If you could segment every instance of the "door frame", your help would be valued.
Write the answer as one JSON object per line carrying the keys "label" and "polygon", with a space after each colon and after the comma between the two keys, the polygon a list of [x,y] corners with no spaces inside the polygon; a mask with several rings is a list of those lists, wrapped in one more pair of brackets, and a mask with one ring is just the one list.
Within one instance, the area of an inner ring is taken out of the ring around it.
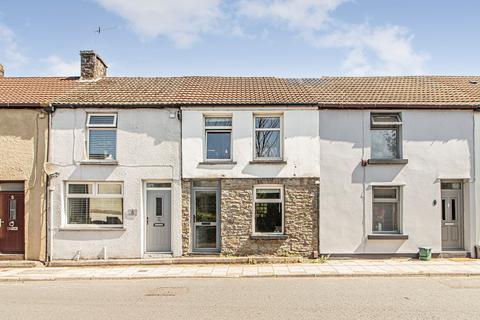
{"label": "door frame", "polygon": [[25,259],[26,255],[27,247],[28,227],[27,229],[27,207],[25,189],[25,183],[27,182],[20,180],[0,180],[0,184],[4,183],[8,183],[22,185],[22,190],[5,191],[1,190],[0,194],[9,193],[22,193],[23,197],[23,230],[24,228],[23,235],[23,253],[4,253],[0,252],[0,254],[8,256],[22,256],[22,259]]}
{"label": "door frame", "polygon": [[[142,218],[141,216],[142,223],[143,235],[142,239],[143,244],[142,253],[142,258],[147,254],[171,254],[173,251],[172,247],[173,243],[173,202],[173,198],[172,181],[170,180],[153,179],[149,180],[143,180],[143,199]],[[170,251],[166,252],[158,251],[160,252],[156,252],[147,251],[147,220],[147,214],[148,216],[147,207],[148,202],[147,199],[148,192],[149,190],[170,191]],[[171,187],[147,187],[147,183],[169,183]]]}
{"label": "door frame", "polygon": [[[440,211],[442,207],[441,203],[443,199],[443,191],[449,192],[453,191],[458,193],[459,197],[458,200],[458,204],[459,222],[460,226],[459,227],[459,232],[460,246],[457,248],[443,248],[443,238],[441,234],[441,251],[461,251],[465,250],[465,225],[464,192],[465,188],[464,187],[464,180],[447,179],[440,181]],[[460,189],[442,189],[442,183],[460,183]],[[442,217],[440,213],[441,229],[442,227]]]}
{"label": "door frame", "polygon": [[[191,251],[194,253],[217,253],[221,251],[220,244],[221,237],[220,234],[220,230],[221,225],[220,218],[220,195],[221,197],[220,188],[220,182],[217,187],[192,187],[192,192],[191,211],[190,216],[191,226],[190,235],[192,240],[191,243]],[[196,215],[196,191],[212,191],[216,192],[216,248],[196,248],[195,220],[194,216]]]}

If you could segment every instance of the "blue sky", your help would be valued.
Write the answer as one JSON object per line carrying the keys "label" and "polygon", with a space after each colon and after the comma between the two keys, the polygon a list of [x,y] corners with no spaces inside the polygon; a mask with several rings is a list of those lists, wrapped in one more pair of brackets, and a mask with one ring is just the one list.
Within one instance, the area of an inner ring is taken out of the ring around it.
{"label": "blue sky", "polygon": [[[0,9],[0,63],[5,64],[6,76],[78,75],[79,51],[85,49],[95,49],[109,65],[109,75],[118,76],[226,75],[247,76],[317,77],[325,75],[382,75],[425,74],[480,75],[480,1],[474,0],[221,0],[80,0],[8,1],[4,0]],[[99,35],[93,31],[100,26],[106,30]]]}

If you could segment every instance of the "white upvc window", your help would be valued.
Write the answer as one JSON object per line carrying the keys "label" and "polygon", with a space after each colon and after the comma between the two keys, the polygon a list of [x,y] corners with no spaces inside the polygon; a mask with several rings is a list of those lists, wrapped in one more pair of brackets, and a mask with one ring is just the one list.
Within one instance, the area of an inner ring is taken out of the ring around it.
{"label": "white upvc window", "polygon": [[227,116],[223,117],[217,116],[205,116],[204,120],[205,134],[205,142],[204,159],[207,161],[227,161],[232,160],[232,152],[231,148],[232,142],[232,118]]}
{"label": "white upvc window", "polygon": [[102,227],[123,226],[123,184],[120,182],[88,182],[68,182],[66,185],[66,217],[65,221],[67,226],[85,226]]}
{"label": "white upvc window", "polygon": [[87,117],[87,149],[88,159],[93,160],[116,160],[117,138],[117,114],[109,113],[90,113]]}
{"label": "white upvc window", "polygon": [[371,158],[377,160],[393,160],[402,158],[402,138],[401,136],[402,120],[400,113],[371,113]]}
{"label": "white upvc window", "polygon": [[254,115],[254,160],[281,160],[283,151],[282,116],[278,115]]}
{"label": "white upvc window", "polygon": [[253,230],[253,234],[271,234],[278,235],[284,233],[284,205],[283,186],[259,185],[254,187],[254,205]]}
{"label": "white upvc window", "polygon": [[372,229],[373,233],[401,233],[401,192],[400,187],[381,187],[377,186],[372,188],[373,193],[372,216]]}

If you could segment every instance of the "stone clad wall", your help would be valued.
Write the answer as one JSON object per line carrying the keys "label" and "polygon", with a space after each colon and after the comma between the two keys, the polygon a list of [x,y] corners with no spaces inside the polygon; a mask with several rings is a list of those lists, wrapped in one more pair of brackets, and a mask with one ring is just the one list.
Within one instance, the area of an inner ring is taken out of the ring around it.
{"label": "stone clad wall", "polygon": [[[296,178],[282,179],[277,178],[273,179],[223,179],[221,183],[221,248],[222,254],[239,256],[246,255],[295,255],[310,256],[313,251],[318,251],[318,187],[315,183],[318,178]],[[273,184],[284,185],[284,222],[286,239],[278,240],[251,240],[253,217],[253,186],[259,184]]]}
{"label": "stone clad wall", "polygon": [[190,247],[191,229],[191,203],[192,181],[184,179],[182,182],[182,255],[188,255],[191,251]]}
{"label": "stone clad wall", "polygon": [[[220,217],[221,239],[221,254],[235,256],[258,255],[273,255],[282,256],[293,255],[310,256],[313,251],[318,251],[318,185],[315,183],[319,178],[281,178],[241,179],[221,179]],[[253,223],[253,186],[262,184],[284,185],[284,220],[286,239],[264,240],[251,239]],[[191,200],[191,192],[192,184],[191,180],[183,180],[182,185],[182,240],[183,254],[188,255],[191,251]]]}

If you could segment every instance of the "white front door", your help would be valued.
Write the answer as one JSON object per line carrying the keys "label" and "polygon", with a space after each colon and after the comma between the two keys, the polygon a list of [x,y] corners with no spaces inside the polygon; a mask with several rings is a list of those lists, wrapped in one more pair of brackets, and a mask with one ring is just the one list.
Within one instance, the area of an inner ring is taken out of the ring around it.
{"label": "white front door", "polygon": [[146,252],[171,252],[171,190],[147,190],[146,221]]}

